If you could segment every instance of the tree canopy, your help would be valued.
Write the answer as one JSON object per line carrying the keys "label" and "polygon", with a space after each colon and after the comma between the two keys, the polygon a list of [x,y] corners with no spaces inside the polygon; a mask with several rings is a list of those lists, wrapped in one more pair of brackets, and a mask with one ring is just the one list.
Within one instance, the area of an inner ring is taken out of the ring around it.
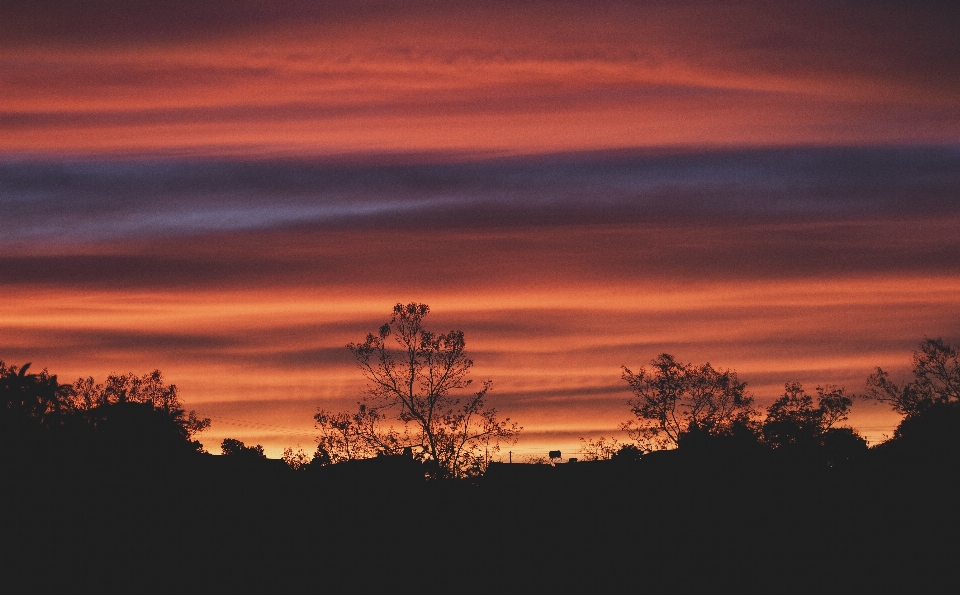
{"label": "tree canopy", "polygon": [[960,348],[939,339],[925,339],[913,353],[909,379],[901,384],[892,381],[888,372],[878,367],[875,373],[868,378],[865,398],[890,405],[897,412],[905,416],[895,431],[890,445],[896,449],[921,449],[929,457],[946,457],[954,462],[960,450]]}
{"label": "tree canopy", "polygon": [[20,367],[8,366],[0,360],[0,396],[5,440],[40,441],[50,446],[81,442],[105,453],[112,450],[139,453],[181,452],[202,450],[200,443],[191,439],[195,434],[209,427],[211,420],[199,418],[195,412],[185,413],[175,385],[166,384],[159,369],[141,376],[135,374],[109,375],[104,383],[96,383],[91,377],[81,378],[72,384],[62,384],[45,369],[39,373],[28,373],[30,363]]}
{"label": "tree canopy", "polygon": [[4,426],[10,427],[23,424],[41,426],[59,422],[57,418],[59,414],[73,409],[71,386],[59,383],[56,375],[52,375],[45,369],[38,373],[28,373],[31,364],[27,363],[20,367],[14,365],[8,366],[0,360],[0,404]]}
{"label": "tree canopy", "polygon": [[211,421],[207,418],[199,418],[195,411],[186,412],[180,399],[177,387],[173,384],[167,385],[159,369],[141,376],[131,373],[109,375],[104,383],[96,383],[92,377],[78,379],[72,386],[71,395],[74,408],[82,410],[92,410],[98,407],[128,403],[137,403],[146,404],[170,417],[178,425],[182,428],[184,435],[187,439],[209,427]]}
{"label": "tree canopy", "polygon": [[246,446],[242,441],[230,438],[227,438],[221,441],[221,451],[223,456],[234,457],[244,459],[261,459],[266,458],[262,445],[258,444],[254,446]]}
{"label": "tree canopy", "polygon": [[917,414],[936,404],[960,403],[960,349],[939,339],[925,339],[913,354],[912,379],[900,384],[891,381],[889,373],[878,367],[875,373],[868,377],[866,398],[889,404],[896,412],[909,416]]}
{"label": "tree canopy", "polygon": [[765,441],[774,448],[819,444],[825,435],[834,425],[847,419],[847,414],[854,401],[841,388],[831,387],[817,387],[817,407],[813,403],[813,398],[805,392],[800,383],[793,382],[785,384],[785,393],[768,408],[762,430]]}

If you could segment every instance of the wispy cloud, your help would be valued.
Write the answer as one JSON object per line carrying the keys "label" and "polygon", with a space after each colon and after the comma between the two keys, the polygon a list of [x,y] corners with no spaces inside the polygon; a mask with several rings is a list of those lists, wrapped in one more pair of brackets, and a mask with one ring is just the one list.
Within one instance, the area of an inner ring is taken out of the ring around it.
{"label": "wispy cloud", "polygon": [[796,149],[657,154],[628,152],[575,154],[448,163],[415,163],[392,165],[298,161],[100,161],[8,160],[0,163],[0,206],[7,215],[0,223],[3,242],[75,243],[130,238],[188,236],[237,230],[271,229],[305,225],[327,227],[482,227],[523,224],[609,223],[626,221],[747,219],[755,221],[954,213],[960,209],[960,149],[949,147],[859,149]]}
{"label": "wispy cloud", "polygon": [[344,151],[421,150],[489,150],[509,153],[639,146],[822,143],[958,142],[960,135],[955,107],[960,99],[957,30],[960,12],[945,3],[749,3],[726,7],[706,2],[603,3],[601,7],[574,2],[458,3],[355,2],[205,3],[202,8],[171,0],[139,5],[120,2],[47,2],[4,4],[0,9],[0,78],[6,91],[0,99],[0,128],[5,134],[4,153],[75,154],[333,154]]}
{"label": "wispy cloud", "polygon": [[[950,2],[595,2],[478,0],[474,2],[175,0],[149,2],[38,0],[0,5],[0,358],[49,367],[61,376],[161,369],[218,428],[206,440],[229,436],[265,444],[272,455],[309,438],[316,406],[350,407],[364,386],[344,346],[381,325],[396,301],[429,302],[431,328],[465,330],[477,377],[495,380],[490,402],[525,425],[533,448],[576,446],[578,435],[613,432],[626,415],[619,365],[639,366],[664,350],[686,361],[736,368],[766,404],[791,380],[859,387],[873,365],[896,366],[923,335],[959,340],[960,184],[960,10]],[[888,429],[896,420],[873,411],[850,421]]]}

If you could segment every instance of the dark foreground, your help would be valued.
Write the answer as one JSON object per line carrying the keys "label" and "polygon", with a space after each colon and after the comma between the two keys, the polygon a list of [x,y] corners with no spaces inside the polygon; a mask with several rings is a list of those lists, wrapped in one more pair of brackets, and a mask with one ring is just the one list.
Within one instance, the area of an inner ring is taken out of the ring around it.
{"label": "dark foreground", "polygon": [[5,464],[3,487],[4,592],[100,592],[119,588],[131,592],[396,592],[766,592],[957,592],[958,536],[957,453],[937,454],[873,449],[863,458],[830,467],[783,456],[671,451],[624,462],[608,461],[556,465],[492,465],[485,477],[472,480],[425,480],[422,467],[410,459],[387,457],[298,473],[272,460],[238,460],[201,454],[149,463],[118,460],[71,461],[67,452],[59,465]]}

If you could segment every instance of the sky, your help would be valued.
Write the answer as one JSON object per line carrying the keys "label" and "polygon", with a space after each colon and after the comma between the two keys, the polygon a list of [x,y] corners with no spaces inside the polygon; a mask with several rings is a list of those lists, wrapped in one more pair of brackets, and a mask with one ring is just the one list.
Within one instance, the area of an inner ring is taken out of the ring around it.
{"label": "sky", "polygon": [[[346,347],[387,321],[395,302],[429,303],[428,329],[464,331],[476,381],[494,380],[489,403],[524,427],[515,461],[557,449],[576,454],[580,437],[614,436],[630,415],[621,365],[635,370],[665,351],[685,362],[735,369],[763,408],[782,393],[784,382],[843,386],[857,393],[877,365],[905,374],[912,350],[926,337],[960,341],[960,9],[950,2],[748,2],[717,6],[708,2],[389,2],[234,1],[78,2],[0,2],[0,361],[48,368],[62,379],[161,369],[188,407],[214,420],[200,440],[213,453],[225,436],[263,445],[271,457],[290,447],[313,451],[315,410],[353,408],[365,384]],[[881,407],[858,401],[849,421],[874,443],[891,434],[899,418]]]}

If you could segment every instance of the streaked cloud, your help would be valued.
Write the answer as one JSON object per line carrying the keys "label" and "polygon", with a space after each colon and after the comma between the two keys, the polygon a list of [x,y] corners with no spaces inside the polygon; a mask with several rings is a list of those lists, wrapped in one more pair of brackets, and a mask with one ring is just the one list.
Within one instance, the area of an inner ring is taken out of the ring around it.
{"label": "streaked cloud", "polygon": [[[960,10],[949,2],[599,2],[208,1],[159,0],[152,2],[38,0],[0,5],[0,358],[48,367],[65,378],[161,368],[191,406],[215,418],[208,447],[227,436],[263,443],[274,457],[286,446],[308,445],[316,406],[350,407],[364,386],[344,346],[378,327],[398,300],[429,302],[431,327],[464,329],[478,378],[494,379],[491,402],[527,428],[518,455],[558,447],[570,452],[580,435],[610,434],[627,415],[620,365],[638,367],[661,352],[738,370],[764,405],[789,381],[842,384],[855,391],[875,364],[902,370],[916,341],[927,335],[960,341],[957,264],[960,260]],[[851,421],[875,440],[897,420],[886,411],[858,407]]]}
{"label": "streaked cloud", "polygon": [[428,156],[406,158],[427,162],[385,165],[368,162],[215,160],[105,161],[8,160],[0,163],[0,206],[8,215],[0,224],[4,244],[23,242],[96,242],[113,239],[182,236],[233,231],[310,226],[332,229],[348,227],[451,227],[531,224],[604,223],[634,221],[747,219],[752,221],[883,217],[896,214],[931,215],[956,212],[960,175],[960,148],[923,148],[734,150],[700,153],[603,152],[430,164]]}
{"label": "streaked cloud", "polygon": [[5,3],[0,21],[0,77],[6,92],[0,100],[0,122],[6,154],[280,154],[307,155],[390,150],[451,150],[514,153],[664,145],[702,146],[917,142],[956,143],[960,138],[957,28],[960,12],[946,3],[743,3],[736,5],[608,2],[589,6],[573,2],[392,3],[386,2],[203,3],[202,8],[166,1],[132,7],[126,3]]}

